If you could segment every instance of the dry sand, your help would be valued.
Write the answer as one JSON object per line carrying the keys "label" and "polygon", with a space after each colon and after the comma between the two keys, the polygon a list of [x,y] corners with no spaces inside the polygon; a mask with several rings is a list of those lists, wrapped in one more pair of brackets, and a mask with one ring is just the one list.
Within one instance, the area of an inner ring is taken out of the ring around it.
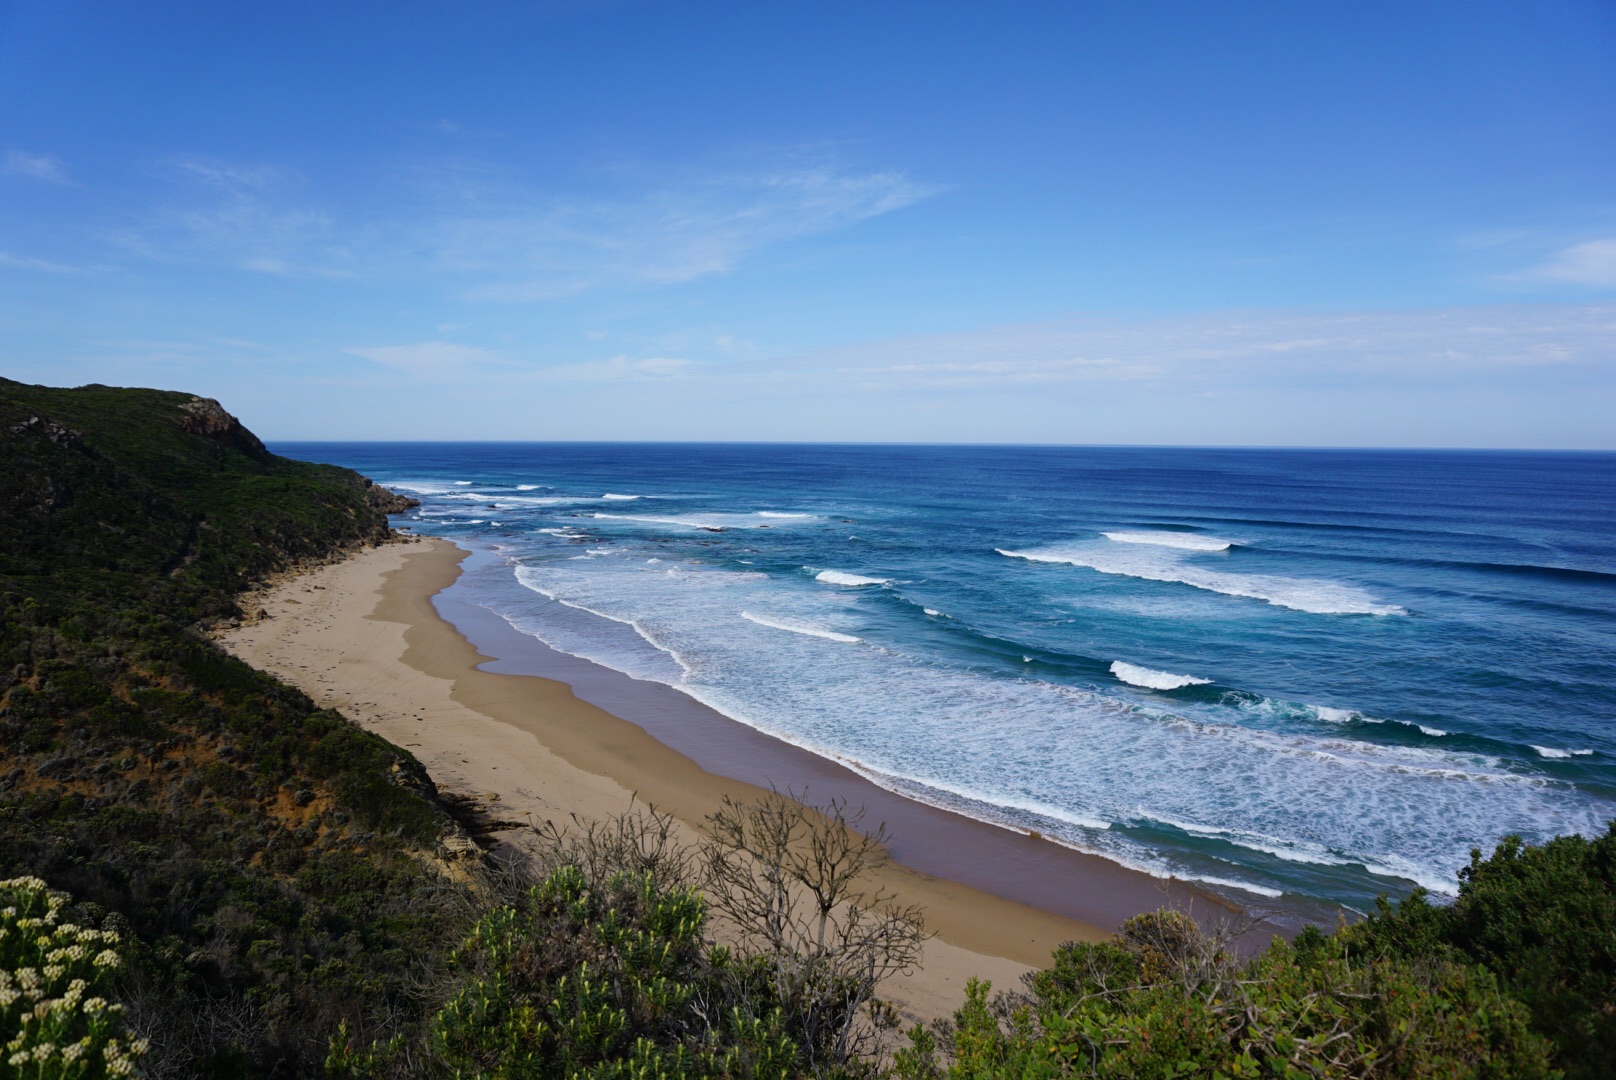
{"label": "dry sand", "polygon": [[[626,810],[634,797],[675,815],[691,837],[725,794],[744,799],[763,793],[758,787],[705,771],[634,725],[576,697],[566,683],[528,675],[497,674],[477,669],[490,658],[481,654],[436,611],[430,598],[456,580],[465,551],[443,540],[423,540],[376,548],[283,581],[252,599],[250,609],[264,608],[270,617],[228,632],[221,643],[238,656],[300,688],[323,707],[332,707],[417,756],[443,790],[482,798],[502,820],[538,823],[605,817]],[[890,982],[882,991],[911,1020],[947,1015],[962,1001],[966,979],[976,975],[1008,988],[1064,940],[1101,940],[1106,930],[891,863],[881,873],[903,902],[920,903],[936,936],[927,944],[922,969]],[[500,836],[519,844],[523,828]]]}

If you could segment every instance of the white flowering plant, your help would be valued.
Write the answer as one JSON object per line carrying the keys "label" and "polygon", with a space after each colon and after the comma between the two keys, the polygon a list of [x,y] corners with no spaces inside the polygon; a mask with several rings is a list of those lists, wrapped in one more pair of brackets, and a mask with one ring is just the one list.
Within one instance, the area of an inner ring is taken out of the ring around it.
{"label": "white flowering plant", "polygon": [[122,1017],[123,1006],[108,1001],[104,994],[121,963],[118,934],[66,921],[71,898],[32,876],[0,881],[0,1076],[44,1080],[137,1076],[146,1041],[130,1038]]}

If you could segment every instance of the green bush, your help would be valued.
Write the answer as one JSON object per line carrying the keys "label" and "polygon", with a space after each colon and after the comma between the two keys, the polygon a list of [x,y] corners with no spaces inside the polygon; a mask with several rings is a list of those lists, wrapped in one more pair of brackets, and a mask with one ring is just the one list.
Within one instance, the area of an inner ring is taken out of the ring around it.
{"label": "green bush", "polygon": [[[656,874],[619,872],[592,884],[578,865],[566,865],[513,901],[484,914],[450,962],[457,986],[431,1025],[430,1046],[435,1061],[452,1076],[547,1080],[551,1078],[785,1078],[799,1074],[799,1057],[777,1006],[760,1013],[744,1007],[736,989],[749,980],[726,949],[710,947],[701,936],[707,912],[698,892],[664,883]],[[343,1031],[335,1041],[327,1067],[331,1075],[374,1076],[397,1074],[403,1044],[354,1049]]]}
{"label": "green bush", "polygon": [[1614,821],[1604,834],[1591,840],[1577,835],[1559,837],[1541,845],[1527,845],[1518,836],[1505,837],[1489,858],[1474,850],[1470,865],[1460,871],[1460,896],[1450,907],[1435,906],[1420,891],[1396,906],[1383,901],[1367,920],[1341,932],[1344,946],[1355,956],[1449,956],[1485,966],[1530,1010],[1534,1026],[1555,1043],[1555,1061],[1570,1077],[1594,1080],[1616,1073],[1616,825]]}
{"label": "green bush", "polygon": [[1251,960],[1237,960],[1217,935],[1209,935],[1180,913],[1161,912],[1131,920],[1118,943],[1064,945],[1053,967],[1030,978],[1030,994],[990,1000],[988,984],[973,981],[951,1024],[911,1032],[911,1045],[895,1056],[895,1074],[903,1080],[1084,1077],[1146,1078],[1205,1077],[1500,1077],[1554,1077],[1547,1042],[1531,1031],[1526,1009],[1500,991],[1494,977],[1483,968],[1438,961],[1354,961],[1334,942],[1304,957],[1282,940]]}

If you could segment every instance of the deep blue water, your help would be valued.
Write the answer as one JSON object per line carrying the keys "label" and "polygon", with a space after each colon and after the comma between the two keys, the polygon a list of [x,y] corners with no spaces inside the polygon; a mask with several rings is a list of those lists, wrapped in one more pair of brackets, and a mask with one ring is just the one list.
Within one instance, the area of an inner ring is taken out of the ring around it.
{"label": "deep blue water", "polygon": [[501,553],[505,561],[474,583],[482,602],[549,645],[682,690],[742,721],[846,762],[888,788],[1153,870],[1273,895],[1290,892],[1362,907],[1372,895],[1423,886],[1451,894],[1470,849],[1516,831],[1530,838],[1603,830],[1616,801],[1616,455],[1089,448],[527,444],[295,444],[276,445],[277,452],[350,466],[424,501],[402,524]]}

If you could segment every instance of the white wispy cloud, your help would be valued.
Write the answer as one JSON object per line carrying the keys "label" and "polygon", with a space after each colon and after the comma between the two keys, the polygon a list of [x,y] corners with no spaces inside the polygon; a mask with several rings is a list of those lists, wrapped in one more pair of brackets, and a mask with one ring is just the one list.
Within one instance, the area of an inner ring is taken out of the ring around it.
{"label": "white wispy cloud", "polygon": [[782,170],[711,174],[614,198],[559,199],[536,193],[472,202],[421,229],[421,247],[437,265],[465,279],[488,278],[467,290],[474,298],[520,302],[564,296],[607,284],[668,285],[729,272],[762,248],[809,236],[827,233],[909,206],[937,190],[890,171],[862,173],[821,166]]}
{"label": "white wispy cloud", "polygon": [[189,156],[164,161],[158,174],[175,185],[176,198],[117,236],[125,248],[154,258],[215,262],[257,272],[289,275],[358,276],[372,281],[412,279],[470,299],[516,302],[539,301],[604,287],[671,285],[731,271],[750,255],[770,246],[835,231],[910,205],[938,191],[894,171],[860,171],[818,162],[752,163],[752,168],[688,168],[652,174],[648,169],[602,179],[587,197],[538,188],[482,162],[459,160],[413,173],[410,198],[387,219],[351,209],[346,215],[300,204],[301,177],[277,168]]}
{"label": "white wispy cloud", "polygon": [[349,347],[343,351],[381,366],[414,375],[436,377],[464,375],[471,372],[510,367],[512,362],[499,354],[482,348],[443,341],[429,341],[402,345]]}
{"label": "white wispy cloud", "polygon": [[691,360],[683,358],[659,357],[635,358],[624,354],[609,359],[551,366],[533,370],[531,378],[540,381],[571,382],[638,382],[690,376],[701,372],[702,366]]}
{"label": "white wispy cloud", "polygon": [[160,163],[154,172],[172,186],[173,195],[138,222],[112,232],[112,239],[126,251],[157,260],[221,264],[242,270],[282,276],[346,277],[355,274],[355,260],[343,227],[326,211],[295,205],[300,178],[277,167],[233,162],[197,156],[177,156]]}
{"label": "white wispy cloud", "polygon": [[1557,252],[1546,261],[1524,274],[1527,278],[1596,288],[1616,286],[1616,237],[1606,237],[1571,245]]}
{"label": "white wispy cloud", "polygon": [[54,155],[33,153],[17,150],[10,150],[0,160],[0,174],[17,176],[55,184],[68,184],[69,179],[65,163]]}
{"label": "white wispy cloud", "polygon": [[713,374],[786,386],[817,384],[866,391],[1010,390],[1041,386],[1130,383],[1217,389],[1237,385],[1298,385],[1373,379],[1380,383],[1456,380],[1495,373],[1553,366],[1616,364],[1616,304],[1596,305],[1495,305],[1483,307],[1360,312],[1244,311],[1136,319],[1088,318],[991,327],[964,333],[916,336],[847,346],[781,359],[714,368]]}
{"label": "white wispy cloud", "polygon": [[18,255],[0,250],[0,267],[39,271],[58,274],[79,273],[78,267],[38,258]]}

